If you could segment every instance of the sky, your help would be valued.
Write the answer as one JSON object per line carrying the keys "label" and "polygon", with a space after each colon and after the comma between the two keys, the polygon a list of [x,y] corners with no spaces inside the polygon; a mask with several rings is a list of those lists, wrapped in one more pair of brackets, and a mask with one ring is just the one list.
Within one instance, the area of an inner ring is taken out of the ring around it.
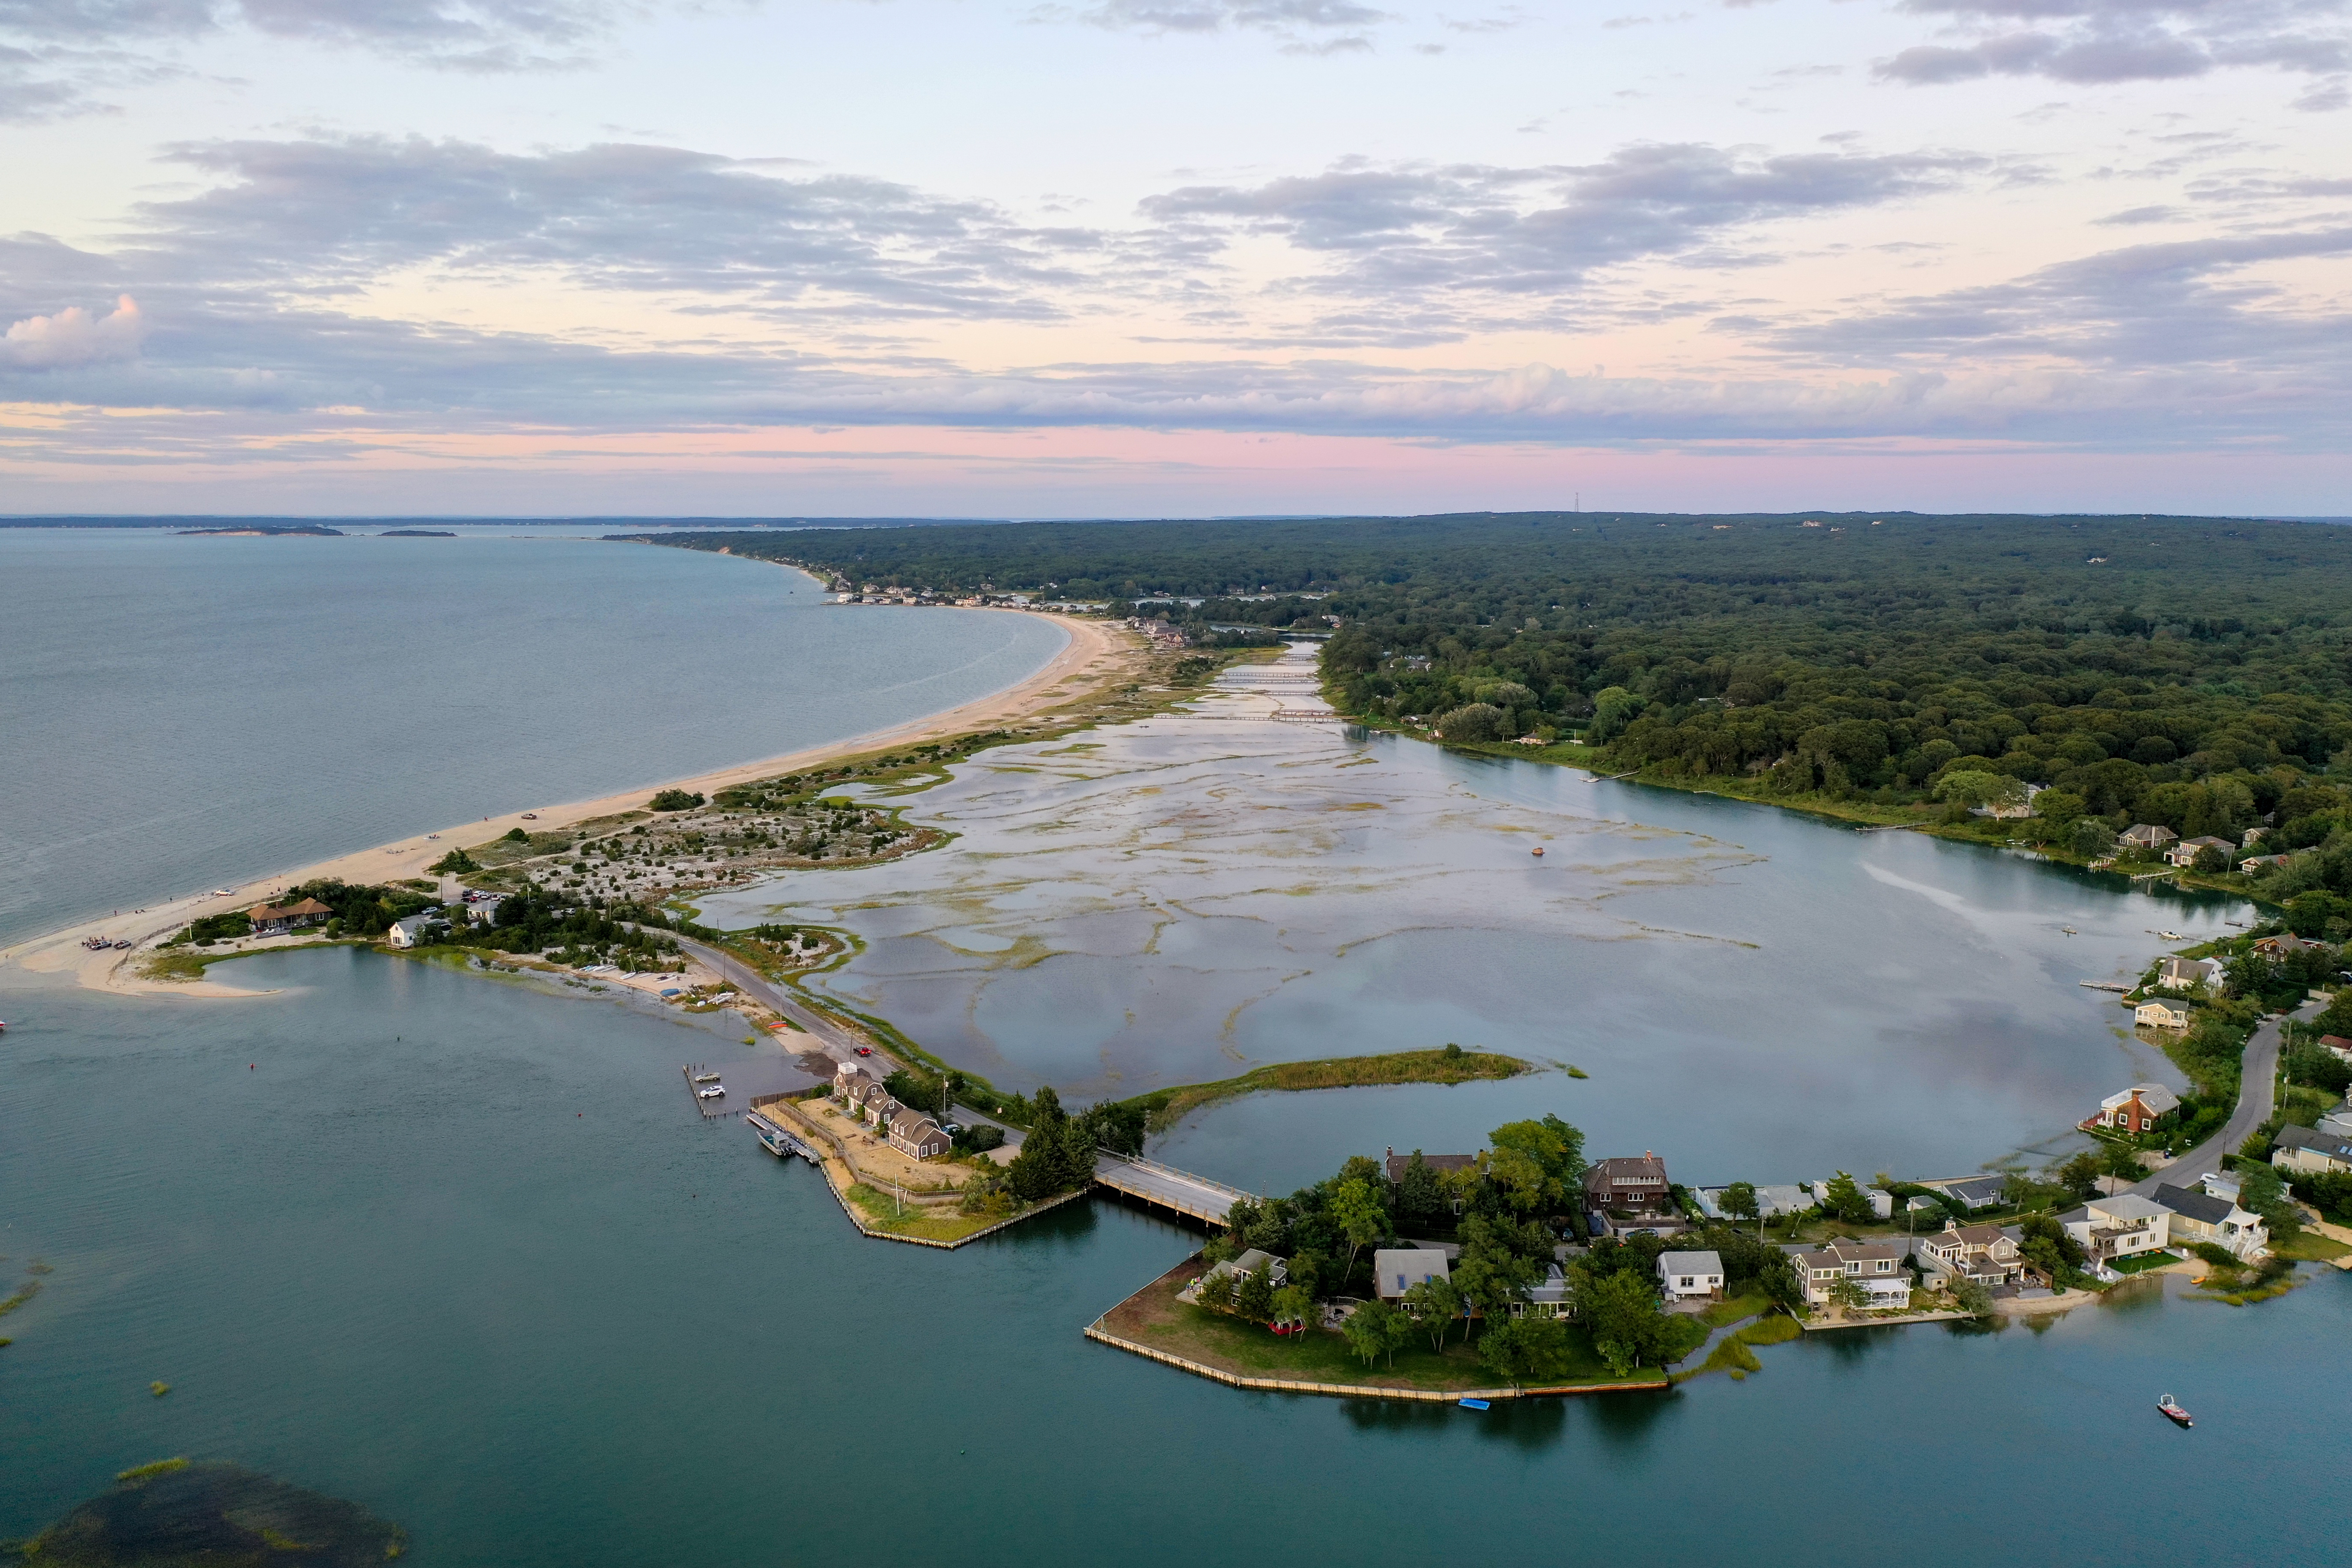
{"label": "sky", "polygon": [[0,512],[1149,516],[1544,508],[2064,510],[2352,514],[2352,0],[1696,0],[1391,7],[1330,0],[0,0]]}

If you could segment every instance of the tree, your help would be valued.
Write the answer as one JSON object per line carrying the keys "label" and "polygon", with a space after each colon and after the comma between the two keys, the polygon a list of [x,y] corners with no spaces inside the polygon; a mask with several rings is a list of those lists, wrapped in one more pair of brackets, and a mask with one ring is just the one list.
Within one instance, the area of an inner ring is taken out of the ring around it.
{"label": "tree", "polygon": [[2287,1193],[2284,1183],[2274,1167],[2265,1163],[2242,1163],[2238,1169],[2241,1181],[2240,1205],[2261,1216],[2273,1242],[2292,1242],[2300,1235],[2302,1221],[2300,1211]]}
{"label": "tree", "polygon": [[674,788],[658,791],[648,803],[649,808],[656,812],[674,812],[694,808],[705,805],[705,797],[700,793]]}
{"label": "tree", "polygon": [[1430,1335],[1433,1350],[1442,1353],[1451,1328],[1463,1311],[1463,1297],[1447,1278],[1433,1276],[1409,1288],[1402,1299],[1413,1316],[1419,1329]]}
{"label": "tree", "polygon": [[428,868],[436,873],[458,875],[481,869],[462,847],[451,849]]}
{"label": "tree", "polygon": [[1875,1214],[1870,1201],[1848,1173],[1839,1170],[1820,1195],[1820,1206],[1832,1216],[1855,1224],[1867,1223]]}
{"label": "tree", "polygon": [[1196,1299],[1199,1305],[1218,1311],[1230,1311],[1234,1305],[1234,1278],[1230,1271],[1213,1270],[1202,1281],[1196,1290]]}
{"label": "tree", "polygon": [[1490,1135],[1489,1177],[1503,1190],[1511,1207],[1522,1214],[1557,1212],[1566,1203],[1570,1190],[1584,1173],[1583,1136],[1579,1130],[1550,1113],[1539,1120],[1515,1121],[1495,1129]]}
{"label": "tree", "polygon": [[2099,818],[2085,816],[2076,820],[2067,831],[2065,842],[2075,853],[2089,858],[2096,858],[2111,853],[2116,846],[2117,836],[2114,829]]}
{"label": "tree", "polygon": [[1470,743],[1489,742],[1502,739],[1507,715],[1499,709],[1486,703],[1472,703],[1449,711],[1437,720],[1435,727],[1440,736],[1448,741]]}
{"label": "tree", "polygon": [[1870,1304],[1871,1294],[1858,1279],[1841,1272],[1833,1277],[1824,1289],[1829,1303],[1848,1313],[1864,1309]]}
{"label": "tree", "polygon": [[1236,1314],[1254,1323],[1265,1323],[1273,1317],[1275,1289],[1268,1277],[1269,1269],[1261,1268],[1251,1271],[1235,1289],[1234,1304]]}
{"label": "tree", "polygon": [[1565,1324],[1553,1318],[1530,1316],[1491,1322],[1478,1340],[1481,1364],[1515,1385],[1529,1378],[1551,1378],[1564,1373],[1570,1363],[1570,1343]]}
{"label": "tree", "polygon": [[2042,1269],[2054,1284],[2061,1283],[2079,1268],[2085,1257],[2081,1246],[2056,1218],[2046,1213],[2027,1214],[2019,1221],[2021,1235],[2021,1252]]}
{"label": "tree", "polygon": [[1349,1245],[1347,1270],[1350,1275],[1358,1252],[1362,1247],[1382,1239],[1388,1232],[1387,1213],[1370,1184],[1360,1178],[1350,1177],[1339,1182],[1330,1193],[1328,1208]]}
{"label": "tree", "polygon": [[1759,1236],[1761,1237],[1760,1206],[1758,1193],[1753,1184],[1743,1180],[1728,1184],[1718,1201],[1718,1207],[1725,1213],[1737,1219],[1758,1219],[1759,1223]]}
{"label": "tree", "polygon": [[2119,1142],[2108,1142],[2104,1144],[2097,1156],[2100,1173],[2128,1184],[2143,1180],[2148,1173],[2137,1153],[2130,1146]]}
{"label": "tree", "polygon": [[2231,867],[2231,858],[2228,851],[2215,846],[2205,846],[2199,850],[2191,865],[2191,869],[2200,874],[2217,875],[2227,872]]}
{"label": "tree", "polygon": [[1297,1284],[1286,1284],[1273,1293],[1272,1316],[1276,1322],[1302,1325],[1307,1321],[1312,1312],[1313,1303],[1311,1293],[1305,1288]]}
{"label": "tree", "polygon": [[1436,1172],[1427,1164],[1420,1150],[1415,1150],[1396,1185],[1396,1213],[1399,1228],[1418,1232],[1438,1221],[1447,1212],[1447,1199]]}
{"label": "tree", "polygon": [[2016,778],[1987,772],[1957,771],[1947,773],[1934,789],[1935,798],[1966,807],[1988,806],[2005,808],[2022,804],[2026,794],[2023,784]]}
{"label": "tree", "polygon": [[1663,1312],[1648,1281],[1632,1271],[1616,1271],[1602,1277],[1579,1290],[1579,1310],[1597,1346],[1604,1341],[1622,1346],[1635,1366],[1654,1356],[1664,1342],[1666,1327]]}
{"label": "tree", "polygon": [[1392,1365],[1393,1351],[1399,1342],[1397,1321],[1402,1315],[1383,1300],[1374,1300],[1358,1307],[1343,1323],[1342,1331],[1351,1349],[1361,1357],[1368,1368],[1374,1359],[1386,1354]]}
{"label": "tree", "polygon": [[1955,1279],[1948,1291],[1960,1310],[1979,1320],[1990,1319],[1994,1313],[1993,1299],[1990,1288],[1980,1281],[1965,1278]]}
{"label": "tree", "polygon": [[2075,1153],[2053,1170],[2053,1176],[2077,1201],[2086,1201],[2099,1194],[2097,1179],[2104,1172],[2103,1156],[2105,1150],[2084,1150]]}
{"label": "tree", "polygon": [[1777,1305],[1792,1313],[1800,1311],[1804,1306],[1804,1296],[1801,1284],[1792,1260],[1776,1248],[1771,1256],[1766,1259],[1757,1274],[1758,1283],[1768,1298]]}

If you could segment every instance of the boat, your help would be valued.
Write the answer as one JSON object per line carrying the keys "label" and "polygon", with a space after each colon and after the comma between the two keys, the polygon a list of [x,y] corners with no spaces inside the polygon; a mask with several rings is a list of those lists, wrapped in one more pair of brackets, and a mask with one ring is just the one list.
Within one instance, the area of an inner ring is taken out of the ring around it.
{"label": "boat", "polygon": [[2155,932],[2162,941],[2176,942],[2187,940],[2181,933],[2167,930]]}
{"label": "boat", "polygon": [[2070,926],[2062,926],[2061,931],[2069,937],[2078,934],[2076,929]]}
{"label": "boat", "polygon": [[2191,1427],[2193,1423],[2189,1413],[2177,1404],[2169,1393],[2160,1395],[2158,1407],[2162,1414],[2184,1429]]}
{"label": "boat", "polygon": [[1541,858],[1545,852],[1542,847],[1538,846],[1534,847],[1531,852],[1534,857],[1538,858]]}
{"label": "boat", "polygon": [[1483,1411],[1490,1409],[1490,1402],[1483,1399],[1466,1397],[1457,1401],[1462,1407]]}

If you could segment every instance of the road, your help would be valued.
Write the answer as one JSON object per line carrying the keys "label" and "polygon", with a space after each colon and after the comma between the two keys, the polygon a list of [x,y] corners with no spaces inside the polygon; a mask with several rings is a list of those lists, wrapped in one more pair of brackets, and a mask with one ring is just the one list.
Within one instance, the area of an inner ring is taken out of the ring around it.
{"label": "road", "polygon": [[[2243,1058],[2241,1097],[2237,1108],[2219,1133],[2180,1157],[2163,1171],[2129,1189],[2139,1195],[2152,1197],[2158,1185],[2166,1184],[2193,1187],[2204,1174],[2221,1171],[2222,1155],[2233,1153],[2272,1115],[2275,1108],[2275,1084],[2282,1038],[2280,1022],[2273,1019],[2259,1026],[2250,1038]],[[2299,1021],[2309,1022],[2326,1004],[2313,1001],[2290,1015]]]}
{"label": "road", "polygon": [[1222,1224],[1235,1200],[1250,1195],[1230,1186],[1153,1163],[1105,1152],[1097,1159],[1097,1179],[1104,1185],[1205,1221]]}

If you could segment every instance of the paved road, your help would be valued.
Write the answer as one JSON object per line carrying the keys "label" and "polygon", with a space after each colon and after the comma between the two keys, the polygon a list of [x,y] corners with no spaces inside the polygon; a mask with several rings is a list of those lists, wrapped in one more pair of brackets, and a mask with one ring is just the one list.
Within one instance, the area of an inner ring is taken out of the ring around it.
{"label": "paved road", "polygon": [[1249,1195],[1234,1188],[1150,1162],[1132,1160],[1107,1152],[1097,1157],[1097,1178],[1106,1185],[1198,1217],[1221,1223],[1236,1199]]}
{"label": "paved road", "polygon": [[[2232,1153],[2272,1115],[2275,1108],[2275,1081],[2281,1046],[2281,1025],[2276,1020],[2263,1023],[2251,1037],[2243,1057],[2241,1099],[2235,1110],[2220,1132],[2205,1143],[2191,1150],[2161,1172],[2129,1189],[2139,1195],[2152,1196],[2158,1185],[2165,1184],[2193,1187],[2204,1173],[2221,1171],[2222,1155]],[[2316,1016],[2326,1004],[2314,1001],[2290,1015],[2305,1023]]]}
{"label": "paved road", "polygon": [[904,1065],[877,1047],[869,1058],[858,1056],[858,1042],[826,1016],[792,996],[784,988],[771,983],[744,963],[690,938],[677,936],[680,949],[707,965],[745,994],[767,1005],[804,1030],[820,1052],[838,1061],[866,1066],[877,1079]]}

